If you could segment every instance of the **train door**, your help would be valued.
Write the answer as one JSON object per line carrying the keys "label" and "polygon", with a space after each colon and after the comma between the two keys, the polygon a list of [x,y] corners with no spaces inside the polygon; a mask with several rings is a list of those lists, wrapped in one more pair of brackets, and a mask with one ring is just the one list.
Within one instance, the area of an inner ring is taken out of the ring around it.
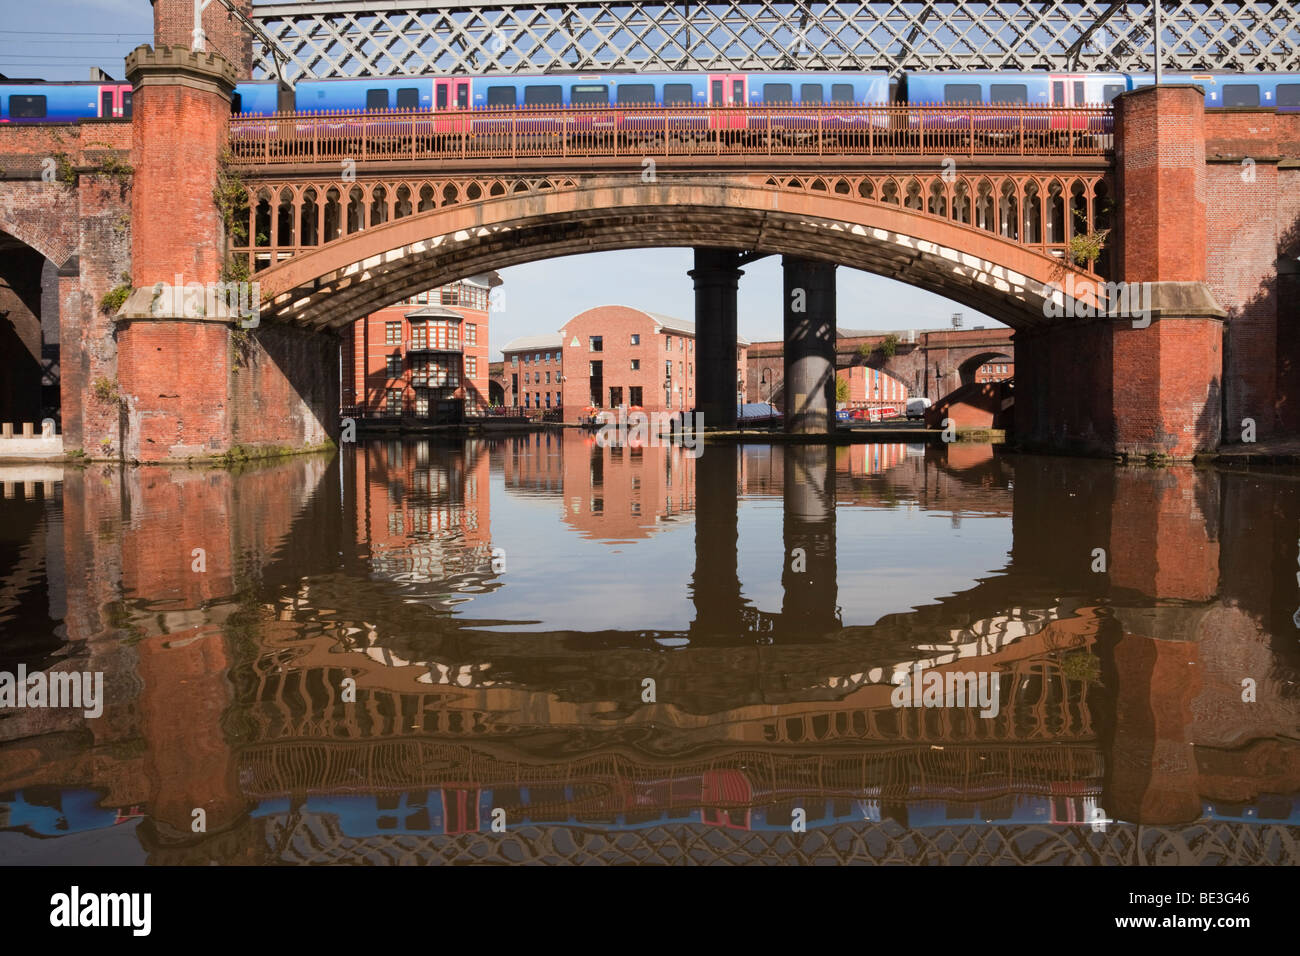
{"label": "train door", "polygon": [[[709,79],[709,104],[714,107],[745,107],[747,100],[747,76],[743,74],[710,74]],[[744,128],[746,124],[745,115],[742,110],[736,109],[720,114],[715,125],[721,128],[730,128],[737,129]]]}
{"label": "train door", "polygon": [[[1082,107],[1086,105],[1085,83],[1082,77],[1071,75],[1054,75],[1050,77],[1051,103],[1052,107]],[[1086,118],[1072,115],[1070,120],[1065,116],[1053,114],[1052,129],[1086,129]]]}
{"label": "train door", "polygon": [[[434,108],[436,113],[450,113],[469,109],[471,98],[469,79],[450,78],[434,80]],[[463,120],[458,119],[452,122],[438,122],[437,127],[440,132],[464,132]]]}
{"label": "train door", "polygon": [[125,119],[131,117],[131,106],[132,88],[127,84],[117,86],[103,86],[99,88],[100,98],[98,115],[102,119]]}

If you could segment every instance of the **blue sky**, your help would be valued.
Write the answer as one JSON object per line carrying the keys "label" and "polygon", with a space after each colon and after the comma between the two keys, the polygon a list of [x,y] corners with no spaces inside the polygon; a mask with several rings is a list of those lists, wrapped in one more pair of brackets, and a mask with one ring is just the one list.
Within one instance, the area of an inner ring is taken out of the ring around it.
{"label": "blue sky", "polygon": [[[554,259],[503,270],[505,311],[492,317],[491,342],[493,353],[512,338],[555,331],[576,313],[598,305],[622,304],[691,319],[694,314],[692,284],[686,273],[693,266],[690,249],[650,249]],[[0,74],[51,79],[88,79],[90,66],[99,66],[116,78],[124,77],[123,59],[137,44],[152,42],[152,8],[148,0],[5,0],[5,16],[0,22]],[[966,326],[1001,324],[954,302],[895,281],[844,268],[838,271],[838,323],[843,328],[897,329],[947,327],[953,313],[962,312]],[[741,283],[739,298],[740,333],[752,341],[781,338],[781,273],[779,256],[751,263]]]}

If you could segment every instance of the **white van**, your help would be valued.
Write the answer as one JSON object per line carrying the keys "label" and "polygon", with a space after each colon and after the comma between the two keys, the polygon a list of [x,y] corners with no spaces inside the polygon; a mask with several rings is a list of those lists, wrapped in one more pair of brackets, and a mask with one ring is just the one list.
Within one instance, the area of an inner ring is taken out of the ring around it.
{"label": "white van", "polygon": [[907,399],[906,408],[906,420],[920,419],[924,419],[925,411],[931,406],[932,402],[928,398],[920,397]]}

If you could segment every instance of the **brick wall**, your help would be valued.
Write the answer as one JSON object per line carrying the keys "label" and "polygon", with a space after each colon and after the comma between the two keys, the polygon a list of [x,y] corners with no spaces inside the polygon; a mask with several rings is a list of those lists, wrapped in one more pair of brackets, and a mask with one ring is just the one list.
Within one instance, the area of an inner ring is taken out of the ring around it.
{"label": "brick wall", "polygon": [[[242,78],[251,75],[252,34],[245,30],[219,3],[211,2],[202,17],[207,49],[219,52],[235,65]],[[155,45],[191,48],[194,25],[193,0],[153,0]],[[251,14],[252,0],[235,0],[235,6],[246,15]]]}

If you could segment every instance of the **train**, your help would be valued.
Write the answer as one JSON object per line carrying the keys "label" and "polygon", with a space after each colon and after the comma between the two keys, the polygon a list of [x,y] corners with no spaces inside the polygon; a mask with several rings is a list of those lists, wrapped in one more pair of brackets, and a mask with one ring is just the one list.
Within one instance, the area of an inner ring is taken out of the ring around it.
{"label": "train", "polygon": [[[247,81],[236,85],[231,113],[241,116],[269,115],[284,109],[302,113],[425,110],[434,113],[484,109],[678,106],[721,107],[784,105],[796,106],[941,105],[1105,106],[1121,93],[1153,84],[1152,74],[1015,72],[915,72],[896,75],[866,72],[669,73],[665,72],[376,78],[301,80],[292,91],[281,90],[275,81]],[[84,120],[125,120],[131,117],[131,85],[113,82],[53,82],[0,79],[0,123],[69,123]],[[1209,109],[1261,107],[1300,112],[1300,73],[1165,73],[1163,83],[1201,85]],[[711,124],[736,123],[738,118],[720,113],[706,120]]]}

